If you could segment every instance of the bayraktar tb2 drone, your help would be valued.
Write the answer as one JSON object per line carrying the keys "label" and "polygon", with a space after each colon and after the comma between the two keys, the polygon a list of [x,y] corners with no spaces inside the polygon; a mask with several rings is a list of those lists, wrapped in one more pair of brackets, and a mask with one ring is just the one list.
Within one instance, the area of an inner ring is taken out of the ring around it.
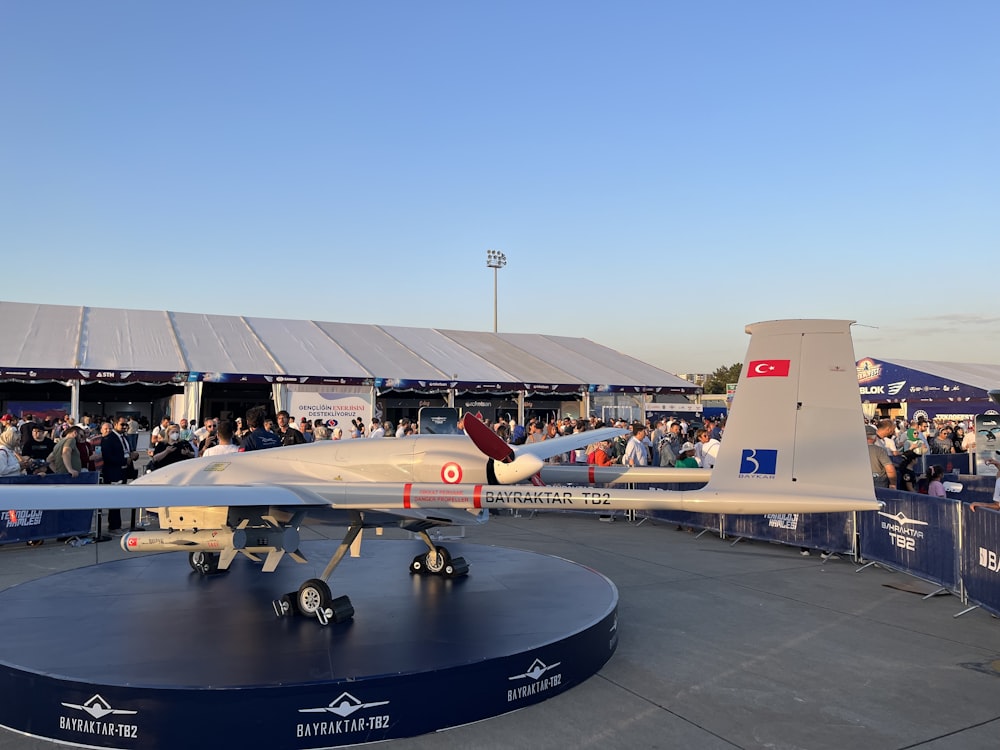
{"label": "bayraktar tb2 drone", "polygon": [[[127,486],[5,486],[0,493],[6,507],[40,509],[155,508],[161,528],[127,533],[120,542],[127,552],[181,551],[188,553],[191,567],[204,575],[226,570],[239,554],[261,563],[262,572],[272,572],[286,555],[300,563],[299,528],[309,519],[346,525],[347,531],[319,578],[312,578],[274,602],[276,614],[303,613],[324,622],[349,620],[355,610],[346,596],[333,597],[328,580],[364,528],[394,525],[419,534],[429,548],[410,562],[410,573],[456,577],[468,574],[469,564],[432,540],[428,532],[435,527],[484,523],[491,509],[518,508],[600,511],[660,509],[732,514],[839,512],[878,509],[869,469],[849,321],[795,320],[758,323],[746,327],[752,337],[716,466],[706,486],[689,492],[530,484],[549,458],[622,433],[608,428],[515,447],[505,443],[471,414],[464,417],[465,435],[423,435],[407,438],[331,441],[183,461],[143,476]],[[614,470],[627,481],[655,481],[648,468],[639,472],[621,467]],[[660,481],[678,481],[677,470],[664,470]]]}

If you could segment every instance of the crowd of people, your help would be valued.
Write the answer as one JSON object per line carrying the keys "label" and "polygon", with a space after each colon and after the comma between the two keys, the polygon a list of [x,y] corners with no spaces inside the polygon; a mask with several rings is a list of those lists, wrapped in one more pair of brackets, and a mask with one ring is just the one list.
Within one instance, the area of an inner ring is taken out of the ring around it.
{"label": "crowd of people", "polygon": [[[136,476],[138,432],[147,427],[132,417],[100,418],[85,415],[77,422],[70,416],[53,422],[34,420],[29,414],[19,419],[7,414],[0,419],[0,475],[65,473],[75,477],[85,471],[98,471],[106,483],[127,481]],[[151,470],[196,456],[251,451],[324,440],[402,437],[419,434],[418,422],[404,417],[394,423],[374,418],[367,424],[357,417],[344,426],[303,418],[296,424],[284,409],[271,418],[262,405],[233,420],[206,417],[200,427],[184,418],[174,421],[167,415],[150,430],[147,469]],[[486,424],[502,438],[513,444],[531,443],[608,426],[629,430],[629,434],[610,440],[596,441],[579,450],[551,458],[551,462],[580,462],[600,465],[714,467],[724,424],[715,420],[665,419],[630,423],[620,419],[606,424],[601,419],[554,419],[530,418],[524,426],[502,416]]]}
{"label": "crowd of people", "polygon": [[932,421],[922,418],[907,421],[901,419],[875,418],[865,425],[873,480],[876,486],[926,494],[939,497],[946,497],[942,480],[944,472],[940,465],[932,465],[921,475],[915,468],[921,456],[932,454],[942,455],[949,454],[976,453],[976,434],[974,426],[951,420]]}
{"label": "crowd of people", "polygon": [[622,419],[613,420],[607,423],[595,416],[588,419],[567,417],[560,419],[529,418],[524,426],[501,416],[496,421],[484,420],[504,440],[514,445],[538,442],[566,435],[583,433],[607,427],[615,427],[629,432],[611,440],[598,440],[577,451],[560,454],[548,460],[552,463],[586,463],[601,466],[613,465],[678,467],[683,468],[714,467],[724,427],[724,421],[707,418],[703,420],[667,419],[628,422]]}
{"label": "crowd of people", "polygon": [[[610,426],[629,431],[611,440],[597,440],[581,449],[552,457],[549,461],[609,465],[714,468],[726,424],[720,419],[663,419],[629,423],[621,419],[606,423],[598,418],[531,418],[523,425],[502,416],[485,423],[510,444],[532,443]],[[71,416],[53,422],[5,414],[0,417],[0,476],[63,473],[76,477],[83,471],[99,471],[104,483],[121,483],[137,476],[137,436],[144,425],[128,416],[97,420],[86,414],[76,423]],[[345,427],[303,417],[297,425],[284,409],[272,419],[264,406],[257,406],[233,421],[209,417],[198,427],[183,417],[176,422],[165,416],[151,431],[147,470],[151,470],[200,455],[216,455],[330,440],[400,437],[418,434],[418,423],[404,417],[395,424],[375,418],[367,425],[357,417]],[[944,496],[941,467],[932,466],[920,477],[913,468],[921,455],[975,452],[975,429],[959,422],[880,418],[865,424],[874,485]]]}

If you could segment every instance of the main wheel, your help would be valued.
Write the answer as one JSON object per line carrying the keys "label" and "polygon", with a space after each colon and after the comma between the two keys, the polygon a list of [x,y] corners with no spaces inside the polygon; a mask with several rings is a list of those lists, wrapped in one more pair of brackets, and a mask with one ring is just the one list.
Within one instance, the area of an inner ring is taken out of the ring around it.
{"label": "main wheel", "polygon": [[189,554],[189,564],[193,570],[203,575],[207,575],[218,572],[219,558],[219,554],[205,551],[194,551]]}
{"label": "main wheel", "polygon": [[306,615],[314,615],[319,610],[328,606],[332,598],[331,590],[326,582],[320,579],[309,579],[300,586],[296,597],[296,601],[299,612]]}
{"label": "main wheel", "polygon": [[424,565],[427,572],[435,574],[442,574],[446,569],[450,561],[450,555],[445,547],[437,546],[434,551],[428,551],[424,557]]}

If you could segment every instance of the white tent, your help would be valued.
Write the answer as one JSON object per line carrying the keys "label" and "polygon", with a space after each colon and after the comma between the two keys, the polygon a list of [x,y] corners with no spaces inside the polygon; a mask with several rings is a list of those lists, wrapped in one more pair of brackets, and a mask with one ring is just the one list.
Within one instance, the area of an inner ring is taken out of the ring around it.
{"label": "white tent", "polygon": [[537,334],[510,334],[173,312],[0,302],[0,380],[38,381],[48,379],[111,382],[209,382],[236,379],[272,382],[333,382],[389,389],[433,389],[435,384],[462,390],[491,390],[677,393],[692,394],[701,391],[690,382],[590,340]]}

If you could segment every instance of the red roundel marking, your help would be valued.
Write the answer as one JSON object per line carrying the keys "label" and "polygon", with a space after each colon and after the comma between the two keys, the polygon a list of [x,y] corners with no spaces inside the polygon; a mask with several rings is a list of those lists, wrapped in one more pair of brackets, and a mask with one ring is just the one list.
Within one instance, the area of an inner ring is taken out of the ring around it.
{"label": "red roundel marking", "polygon": [[461,466],[458,463],[450,462],[443,465],[441,472],[441,478],[443,482],[452,484],[461,482],[463,474]]}

